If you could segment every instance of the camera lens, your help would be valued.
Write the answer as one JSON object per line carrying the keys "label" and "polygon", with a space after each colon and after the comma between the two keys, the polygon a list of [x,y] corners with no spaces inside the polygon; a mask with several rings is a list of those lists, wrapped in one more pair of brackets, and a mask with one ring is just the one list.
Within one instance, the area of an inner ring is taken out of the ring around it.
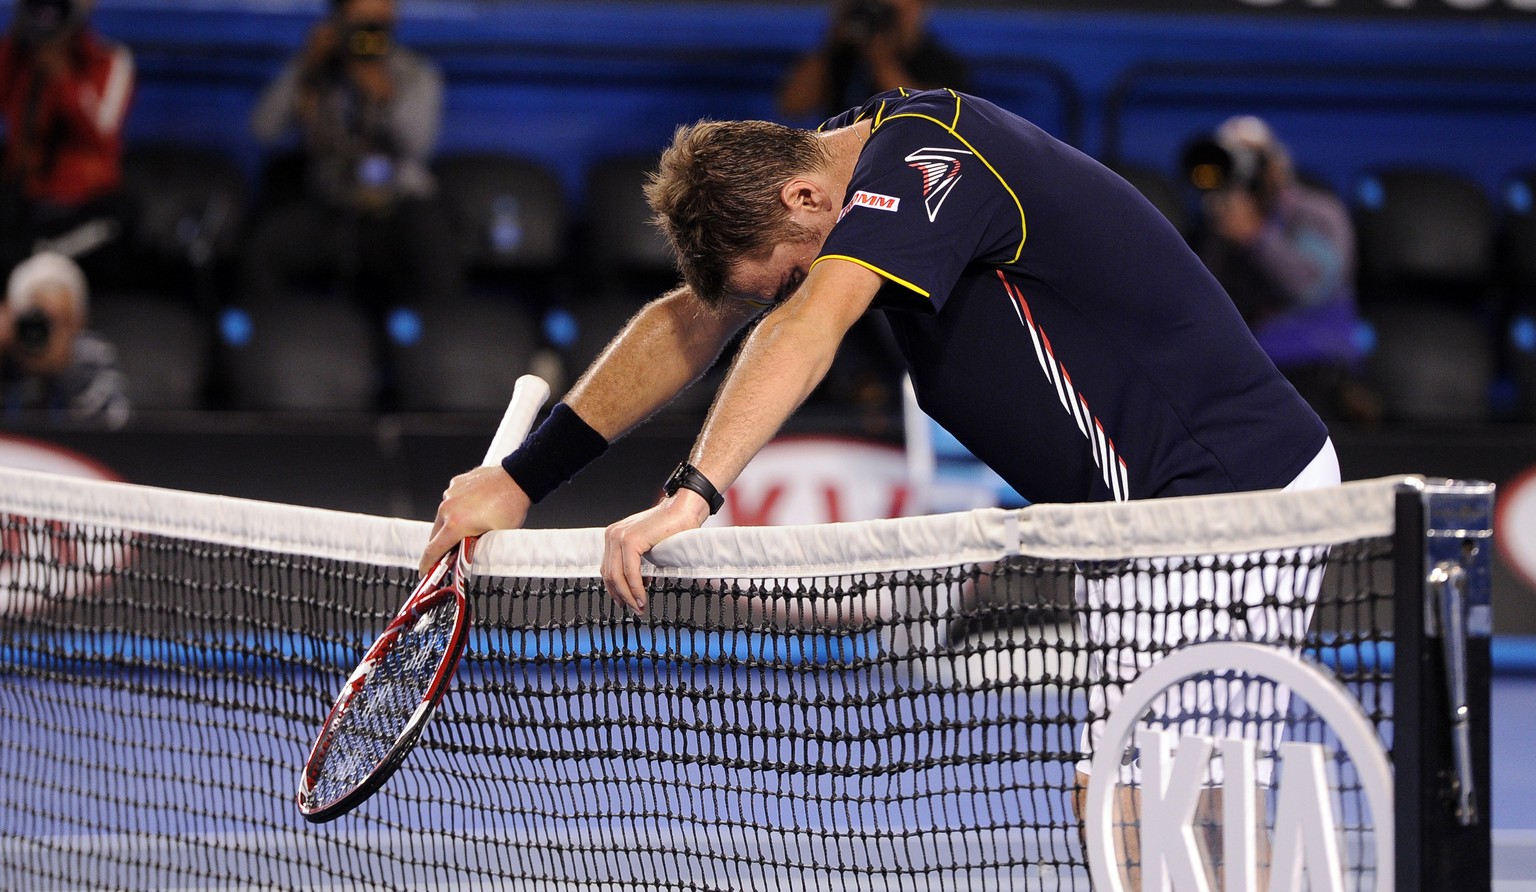
{"label": "camera lens", "polygon": [[1226,148],[1213,139],[1200,139],[1189,145],[1184,152],[1181,165],[1189,182],[1202,191],[1218,190],[1227,186],[1233,172],[1233,158]]}
{"label": "camera lens", "polygon": [[360,22],[350,27],[344,37],[344,47],[347,54],[355,58],[379,58],[389,53],[392,43],[392,33],[389,24],[384,22]]}
{"label": "camera lens", "polygon": [[47,346],[51,333],[51,322],[48,316],[40,310],[31,310],[19,316],[15,323],[15,333],[17,344],[27,351],[38,352]]}

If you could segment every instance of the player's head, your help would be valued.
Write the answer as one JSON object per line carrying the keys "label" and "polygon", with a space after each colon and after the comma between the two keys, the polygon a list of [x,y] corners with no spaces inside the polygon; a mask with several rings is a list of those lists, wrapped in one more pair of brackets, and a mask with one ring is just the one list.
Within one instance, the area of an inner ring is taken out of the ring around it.
{"label": "player's head", "polygon": [[12,314],[20,315],[45,305],[52,307],[57,304],[61,313],[84,318],[88,311],[88,287],[86,279],[79,266],[67,256],[53,252],[40,252],[19,264],[10,273],[4,300]]}
{"label": "player's head", "polygon": [[4,320],[8,327],[4,340],[29,372],[52,373],[59,371],[69,358],[73,342],[86,323],[88,312],[88,289],[85,277],[73,260],[57,253],[42,252],[17,265],[10,275],[6,291]]}
{"label": "player's head", "polygon": [[778,245],[819,242],[826,234],[795,221],[781,193],[795,177],[824,167],[826,154],[815,133],[764,121],[705,122],[679,128],[646,189],[656,219],[672,246],[683,279],[702,300],[717,305],[730,290],[729,277],[739,260],[770,257]]}
{"label": "player's head", "polygon": [[1229,118],[1220,125],[1216,132],[1216,138],[1224,145],[1250,152],[1262,161],[1261,168],[1267,190],[1271,192],[1288,180],[1292,172],[1292,166],[1288,149],[1265,120],[1254,115],[1240,115]]}

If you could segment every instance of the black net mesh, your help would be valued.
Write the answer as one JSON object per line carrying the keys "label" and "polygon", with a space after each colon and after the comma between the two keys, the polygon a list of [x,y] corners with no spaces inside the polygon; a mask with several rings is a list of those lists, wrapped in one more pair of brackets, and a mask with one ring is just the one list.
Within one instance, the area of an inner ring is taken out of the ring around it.
{"label": "black net mesh", "polygon": [[[1017,558],[889,572],[772,579],[657,579],[643,618],[618,608],[593,578],[475,580],[473,634],[452,691],[397,775],[356,811],[329,825],[307,825],[293,803],[302,763],[325,714],[354,664],[415,583],[415,572],[9,516],[0,516],[0,886],[14,889],[243,887],[721,889],[1090,888],[1073,796],[1084,740],[1138,661],[1198,639],[1257,639],[1297,649],[1335,673],[1391,744],[1390,540],[1252,555],[1113,562]],[[1202,705],[1164,707],[1161,718],[1219,735],[1218,722],[1280,725],[1285,740],[1327,736],[1299,698],[1278,707],[1264,713],[1201,712]],[[1351,888],[1369,888],[1369,819],[1341,804]],[[1348,769],[1334,783],[1347,800]]]}

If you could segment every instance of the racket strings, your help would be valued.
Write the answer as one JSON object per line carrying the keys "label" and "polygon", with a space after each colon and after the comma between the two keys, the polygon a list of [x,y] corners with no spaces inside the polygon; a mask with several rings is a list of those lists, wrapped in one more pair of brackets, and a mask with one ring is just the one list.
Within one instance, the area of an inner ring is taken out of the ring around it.
{"label": "racket strings", "polygon": [[397,741],[405,733],[430,687],[443,658],[451,646],[458,613],[456,599],[448,597],[425,609],[418,617],[400,630],[349,700],[343,713],[334,720],[324,756],[313,782],[310,798],[317,808],[338,799],[364,782],[375,767],[388,758]]}

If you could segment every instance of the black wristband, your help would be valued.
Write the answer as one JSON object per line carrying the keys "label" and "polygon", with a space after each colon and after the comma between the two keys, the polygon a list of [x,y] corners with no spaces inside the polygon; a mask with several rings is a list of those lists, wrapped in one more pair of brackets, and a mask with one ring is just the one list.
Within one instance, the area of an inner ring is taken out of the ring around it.
{"label": "black wristband", "polygon": [[563,402],[556,405],[545,420],[518,449],[502,459],[501,466],[523,490],[533,503],[537,503],[602,454],[609,447],[606,439],[583,420],[575,411]]}
{"label": "black wristband", "polygon": [[708,479],[696,468],[686,461],[682,461],[663,486],[663,491],[668,496],[674,496],[679,489],[687,489],[695,492],[704,498],[709,505],[711,515],[717,513],[724,504],[724,497]]}

